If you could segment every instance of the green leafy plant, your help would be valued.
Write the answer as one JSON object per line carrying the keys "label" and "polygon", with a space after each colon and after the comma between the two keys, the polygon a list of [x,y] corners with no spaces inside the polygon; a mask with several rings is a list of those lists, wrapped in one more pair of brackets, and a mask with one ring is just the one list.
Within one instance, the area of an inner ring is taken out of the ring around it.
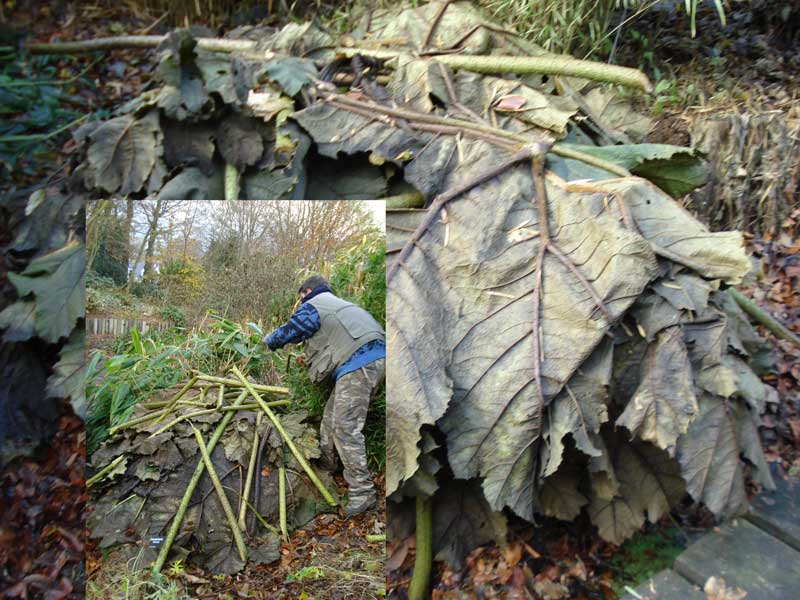
{"label": "green leafy plant", "polygon": [[181,559],[172,562],[168,570],[168,574],[174,577],[179,576],[185,573],[185,568]]}
{"label": "green leafy plant", "polygon": [[288,575],[286,581],[297,581],[299,582],[307,580],[317,580],[325,577],[325,572],[323,568],[315,566],[306,566]]}
{"label": "green leafy plant", "polygon": [[161,310],[160,315],[161,319],[169,322],[178,327],[183,327],[186,323],[186,317],[182,311],[178,307],[171,305],[167,305]]}
{"label": "green leafy plant", "polygon": [[685,546],[681,540],[681,532],[675,528],[668,528],[654,532],[639,532],[624,543],[611,559],[611,564],[616,574],[613,587],[619,596],[624,596],[626,587],[634,588],[661,570],[670,568],[679,554],[684,550]]}
{"label": "green leafy plant", "polygon": [[[0,63],[0,114],[2,118],[0,125],[0,174],[5,180],[13,172],[15,176],[37,174],[56,156],[55,149],[57,144],[68,137],[68,130],[87,119],[80,108],[87,102],[75,92],[78,85],[84,89],[93,88],[95,84],[86,74],[97,61],[92,62],[75,76],[59,79],[64,60],[74,68],[78,60],[71,57],[67,59],[49,56],[30,56],[20,53],[16,53]],[[101,118],[106,114],[104,110],[96,118]]]}

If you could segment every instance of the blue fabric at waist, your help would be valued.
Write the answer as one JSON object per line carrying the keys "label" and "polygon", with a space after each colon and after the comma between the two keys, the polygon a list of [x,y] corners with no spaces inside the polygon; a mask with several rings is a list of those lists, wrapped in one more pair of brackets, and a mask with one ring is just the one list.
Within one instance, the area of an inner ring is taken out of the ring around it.
{"label": "blue fabric at waist", "polygon": [[373,340],[368,342],[355,351],[333,374],[334,380],[337,380],[346,374],[356,370],[362,367],[386,356],[385,347],[385,342],[381,340]]}

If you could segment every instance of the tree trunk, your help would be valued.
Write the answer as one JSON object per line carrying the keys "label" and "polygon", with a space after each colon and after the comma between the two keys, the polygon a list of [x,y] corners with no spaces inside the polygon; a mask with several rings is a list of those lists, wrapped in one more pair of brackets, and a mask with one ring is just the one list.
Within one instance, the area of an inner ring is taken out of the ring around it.
{"label": "tree trunk", "polygon": [[143,279],[146,280],[152,275],[153,265],[153,260],[156,240],[158,236],[158,223],[161,216],[162,206],[162,200],[157,200],[153,210],[153,214],[147,239],[147,246],[143,274]]}
{"label": "tree trunk", "polygon": [[125,241],[125,245],[128,250],[126,257],[126,285],[129,278],[128,274],[131,268],[130,261],[130,239],[134,209],[134,201],[128,200],[126,207],[126,215],[123,230],[123,234]]}

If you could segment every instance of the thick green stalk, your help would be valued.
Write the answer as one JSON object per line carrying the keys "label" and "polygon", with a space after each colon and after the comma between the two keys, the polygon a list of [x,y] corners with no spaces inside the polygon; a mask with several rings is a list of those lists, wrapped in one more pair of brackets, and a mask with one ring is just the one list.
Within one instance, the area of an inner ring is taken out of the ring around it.
{"label": "thick green stalk", "polygon": [[[198,380],[207,381],[228,386],[241,388],[245,386],[239,381],[232,379],[212,376],[196,372],[196,376]],[[254,389],[263,392],[284,395],[289,395],[289,389],[284,387],[261,385],[263,384],[251,384],[247,383]]]}
{"label": "thick green stalk", "polygon": [[159,420],[163,419],[174,407],[180,398],[190,389],[194,386],[198,379],[195,375],[189,379],[189,380],[185,385],[171,400],[169,404],[165,406],[159,418]]}
{"label": "thick green stalk", "polygon": [[730,288],[730,292],[737,303],[743,310],[759,323],[763,325],[778,338],[791,342],[796,346],[800,348],[800,338],[795,334],[745,296],[740,292],[734,288]]}
{"label": "thick green stalk", "polygon": [[127,428],[155,419],[161,416],[163,414],[159,411],[153,413],[144,415],[144,416],[133,419],[114,427],[109,428],[109,435],[112,435],[118,431]]}
{"label": "thick green stalk", "polygon": [[278,470],[279,496],[279,520],[280,530],[285,542],[289,539],[288,533],[287,520],[286,491],[286,478],[285,467],[283,463],[281,463]]}
{"label": "thick green stalk", "polygon": [[415,208],[420,208],[424,207],[424,198],[420,192],[415,191],[383,198],[386,210],[391,210]]}
{"label": "thick green stalk", "polygon": [[208,415],[217,412],[217,408],[210,408],[183,415],[180,416],[163,426],[150,435],[149,437],[154,437],[165,432],[182,421],[199,416]]}
{"label": "thick green stalk", "polygon": [[[162,545],[157,558],[151,568],[156,572],[160,572],[166,561],[170,549],[180,529],[181,524],[190,503],[193,494],[205,469],[205,465],[202,458],[198,463],[194,472],[189,482],[166,537]],[[232,411],[225,415],[214,431],[206,447],[208,454],[212,453],[215,447],[234,415]],[[240,406],[248,395],[245,389],[234,402],[232,406]]]}
{"label": "thick green stalk", "polygon": [[[249,403],[237,407],[229,406],[223,406],[220,410],[220,412],[234,411],[245,410],[252,410],[259,409],[261,405],[254,403]],[[291,401],[287,400],[279,400],[275,401],[272,401],[265,403],[270,407],[282,406],[291,405]]]}
{"label": "thick green stalk", "polygon": [[336,503],[331,494],[320,480],[305,458],[295,445],[283,427],[280,421],[265,402],[258,394],[255,390],[253,385],[248,381],[237,367],[233,365],[232,370],[266,414],[279,433],[283,438],[291,451],[301,466],[320,492],[323,497],[331,506],[335,506]]}
{"label": "thick green stalk", "polygon": [[65,131],[87,119],[89,115],[83,115],[83,116],[55,130],[45,134],[16,135],[0,137],[0,143],[15,143],[31,141],[45,141]]}
{"label": "thick green stalk", "polygon": [[238,200],[239,194],[239,174],[235,166],[228,163],[225,164],[224,179],[224,200]]}
{"label": "thick green stalk", "polygon": [[215,470],[209,454],[206,449],[205,443],[199,430],[192,426],[193,433],[198,444],[199,450],[209,476],[216,491],[235,541],[239,555],[242,561],[246,562],[247,558],[247,552],[242,535],[241,531],[238,527],[233,511],[217,474]]}
{"label": "thick green stalk", "polygon": [[238,524],[240,530],[245,531],[246,527],[245,517],[247,508],[246,502],[249,496],[255,470],[257,454],[259,446],[259,440],[258,429],[262,420],[262,413],[259,413],[255,425],[250,458],[247,471],[245,482],[242,493],[241,504],[239,513]]}
{"label": "thick green stalk", "polygon": [[432,565],[432,499],[419,496],[416,499],[416,555],[413,573],[408,592],[408,600],[425,600],[428,596],[428,590]]}
{"label": "thick green stalk", "polygon": [[[597,81],[617,84],[638,89],[647,92],[652,91],[652,86],[645,74],[636,69],[592,61],[581,60],[566,56],[549,55],[545,56],[470,55],[458,53],[435,55],[434,59],[454,69],[461,69],[477,73],[494,74],[541,74],[577,77]],[[351,57],[357,54],[383,59],[393,58],[409,52],[405,51],[354,47],[356,48],[337,48],[336,52]]]}
{"label": "thick green stalk", "polygon": [[86,480],[86,488],[90,487],[102,479],[122,461],[127,456],[123,455],[120,455],[103,468],[97,473],[93,476]]}
{"label": "thick green stalk", "polygon": [[[553,55],[545,56],[532,56],[472,55],[456,53],[435,55],[436,60],[451,67],[480,73],[503,74],[542,74],[578,77],[596,81],[612,83],[635,88],[650,92],[652,87],[646,75],[637,69]],[[163,36],[119,36],[81,41],[46,44],[27,44],[27,50],[33,54],[62,53],[76,53],[132,47],[149,48],[155,47],[163,40]],[[248,40],[232,40],[212,38],[197,38],[197,47],[202,50],[223,52],[256,50],[257,42]],[[354,47],[337,47],[334,52],[350,57],[358,54],[383,59],[393,58],[408,53],[408,50],[394,50]],[[272,52],[266,52],[260,57],[265,60],[275,56]]]}

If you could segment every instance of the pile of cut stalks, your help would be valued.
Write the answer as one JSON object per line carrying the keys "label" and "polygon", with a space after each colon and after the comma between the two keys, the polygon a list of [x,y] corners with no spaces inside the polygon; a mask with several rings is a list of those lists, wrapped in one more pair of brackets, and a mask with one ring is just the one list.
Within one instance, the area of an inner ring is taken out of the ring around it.
{"label": "pile of cut stalks", "polygon": [[[178,533],[194,492],[204,472],[207,471],[231,529],[241,561],[247,562],[247,550],[242,533],[246,531],[245,516],[248,507],[264,528],[288,539],[285,466],[279,466],[279,519],[280,531],[268,524],[248,500],[254,476],[259,445],[258,426],[255,430],[250,458],[237,518],[209,457],[238,410],[259,410],[257,418],[260,425],[265,415],[284,443],[329,505],[336,506],[336,502],[283,427],[273,408],[292,404],[287,398],[265,401],[261,395],[288,396],[288,388],[256,384],[248,381],[237,367],[233,365],[230,378],[208,375],[197,371],[170,400],[142,403],[147,413],[111,428],[109,432],[112,436],[121,430],[152,421],[158,423],[167,420],[164,425],[153,432],[151,438],[162,434],[181,422],[189,421],[198,444],[200,459],[186,489],[167,534],[160,547],[159,554],[152,566],[153,571],[162,571],[170,549]],[[191,422],[193,418],[211,414],[219,411],[224,415],[207,441]],[[122,454],[86,481],[89,488],[106,477],[126,457]],[[175,416],[176,410],[188,406],[198,407],[197,411]],[[192,396],[186,396],[191,389],[198,392]],[[172,414],[174,418],[166,420]]]}

